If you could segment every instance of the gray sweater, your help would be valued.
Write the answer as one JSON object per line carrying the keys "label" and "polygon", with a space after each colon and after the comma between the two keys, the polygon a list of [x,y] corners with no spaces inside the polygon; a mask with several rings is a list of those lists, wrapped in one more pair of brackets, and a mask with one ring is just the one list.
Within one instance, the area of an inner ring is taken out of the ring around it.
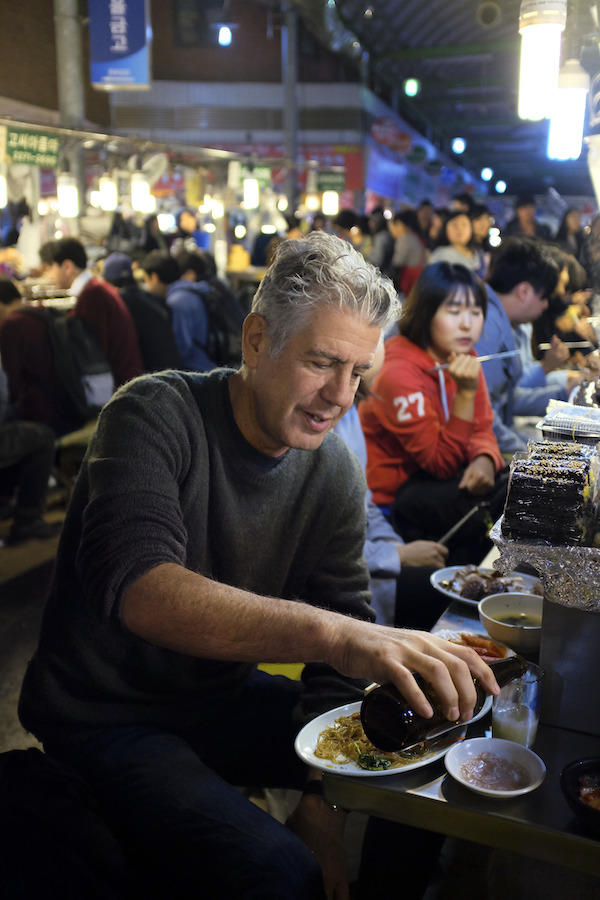
{"label": "gray sweater", "polygon": [[[357,461],[336,434],[328,434],[317,451],[290,450],[278,460],[263,456],[245,441],[234,422],[227,386],[228,370],[219,370],[209,375],[173,372],[140,377],[118,391],[102,413],[97,432],[87,452],[63,528],[50,594],[44,613],[39,644],[24,680],[19,709],[23,725],[41,740],[69,729],[147,723],[177,728],[203,719],[215,698],[223,701],[236,692],[253,670],[253,665],[196,658],[157,647],[132,634],[121,622],[121,601],[127,586],[161,563],[176,563],[220,581],[268,596],[298,599],[371,621],[367,568],[362,554],[365,534],[364,477]],[[324,710],[358,698],[360,687],[321,664],[305,668],[305,689],[298,724]]]}

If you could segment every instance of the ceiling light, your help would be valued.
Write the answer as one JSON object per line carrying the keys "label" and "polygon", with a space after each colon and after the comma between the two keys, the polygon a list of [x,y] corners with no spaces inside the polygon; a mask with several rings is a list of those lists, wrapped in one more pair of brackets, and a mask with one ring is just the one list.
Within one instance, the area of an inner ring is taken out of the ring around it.
{"label": "ceiling light", "polygon": [[558,88],[553,105],[552,114],[550,123],[547,154],[548,158],[557,160],[578,159],[581,154],[587,102],[587,95],[589,88],[589,76],[576,59],[570,59],[565,61],[559,73]]}
{"label": "ceiling light", "polygon": [[481,179],[486,182],[490,181],[493,176],[493,170],[489,167],[485,167],[481,170],[480,175]]}
{"label": "ceiling light", "polygon": [[505,193],[507,186],[506,182],[502,180],[498,180],[495,185],[495,189],[497,193]]}
{"label": "ceiling light", "polygon": [[455,137],[452,142],[452,152],[458,155],[462,154],[466,148],[466,140],[460,137]]}
{"label": "ceiling light", "polygon": [[230,27],[226,25],[220,25],[218,32],[218,41],[219,45],[224,46],[230,46],[232,42],[232,31]]}
{"label": "ceiling light", "polygon": [[415,78],[408,78],[404,81],[403,86],[404,92],[406,96],[413,97],[417,96],[419,93],[421,88],[421,84],[419,80]]}
{"label": "ceiling light", "polygon": [[567,0],[522,0],[520,9],[519,32],[522,38],[520,64],[518,114],[521,119],[539,120],[550,116],[558,79],[560,60],[561,36],[566,24],[567,10]]}

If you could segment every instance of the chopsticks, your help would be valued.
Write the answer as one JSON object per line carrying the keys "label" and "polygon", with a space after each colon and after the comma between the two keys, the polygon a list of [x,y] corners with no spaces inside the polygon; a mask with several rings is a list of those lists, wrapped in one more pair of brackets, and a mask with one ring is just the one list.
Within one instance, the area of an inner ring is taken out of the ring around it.
{"label": "chopsticks", "polygon": [[482,500],[477,503],[441,537],[436,542],[445,545],[463,526],[474,514],[490,505],[489,501]]}
{"label": "chopsticks", "polygon": [[[584,340],[585,341],[573,342],[563,342],[566,347],[570,349],[583,348],[590,347],[594,347],[595,345],[592,341]],[[542,351],[546,351],[552,348],[550,343],[540,343],[537,348]]]}
{"label": "chopsticks", "polygon": [[[517,356],[521,352],[517,349],[506,351],[501,352],[477,357],[478,361],[483,362],[490,360]],[[433,372],[443,370],[448,368],[448,362],[443,364],[439,364],[426,371]]]}

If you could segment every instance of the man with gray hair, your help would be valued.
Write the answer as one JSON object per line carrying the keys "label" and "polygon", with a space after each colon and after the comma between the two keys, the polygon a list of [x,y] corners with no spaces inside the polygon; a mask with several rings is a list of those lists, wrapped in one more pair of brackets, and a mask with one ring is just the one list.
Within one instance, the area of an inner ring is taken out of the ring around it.
{"label": "man with gray hair", "polygon": [[[154,897],[291,898],[348,898],[341,843],[344,814],[329,808],[320,795],[320,772],[306,768],[293,753],[293,738],[301,725],[326,710],[361,697],[367,681],[393,681],[423,715],[432,712],[411,674],[417,670],[436,687],[450,720],[469,715],[475,701],[472,674],[493,694],[498,690],[491,671],[473,652],[426,634],[375,625],[369,605],[368,572],[362,554],[365,532],[364,479],[358,462],[331,429],[351,405],[361,377],[371,366],[381,333],[399,313],[394,287],[347,244],[322,232],[282,243],[243,325],[243,362],[239,370],[219,369],[210,373],[168,372],[138,378],[118,391],[104,410],[81,471],[66,520],[38,648],[25,677],[20,704],[22,724],[42,741],[47,753],[77,768],[95,788],[104,817],[151,878]],[[287,829],[249,801],[232,784],[306,788]],[[301,683],[255,670],[258,662],[306,664]]]}

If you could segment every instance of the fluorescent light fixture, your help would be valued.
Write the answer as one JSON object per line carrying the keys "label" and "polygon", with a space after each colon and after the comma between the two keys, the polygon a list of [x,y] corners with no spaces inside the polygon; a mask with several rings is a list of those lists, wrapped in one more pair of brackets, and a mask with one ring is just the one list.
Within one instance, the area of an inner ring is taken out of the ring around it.
{"label": "fluorescent light fixture", "polygon": [[522,0],[520,9],[519,32],[522,38],[520,64],[518,113],[520,118],[530,120],[539,120],[550,116],[557,84],[560,61],[561,37],[566,24],[567,10],[567,0]]}
{"label": "fluorescent light fixture", "polygon": [[277,230],[275,225],[270,223],[266,223],[261,226],[261,232],[265,234],[275,234]]}
{"label": "fluorescent light fixture", "polygon": [[234,229],[234,236],[240,240],[245,237],[246,233],[246,229],[245,225],[241,224],[237,224]]}
{"label": "fluorescent light fixture", "polygon": [[257,179],[253,178],[245,178],[243,182],[243,206],[247,209],[254,209],[259,207],[259,187]]}
{"label": "fluorescent light fixture", "polygon": [[588,148],[587,163],[596,199],[596,203],[600,204],[600,134],[594,134],[586,137],[585,142]]}
{"label": "fluorescent light fixture", "polygon": [[323,191],[322,204],[322,211],[325,216],[334,216],[338,214],[339,210],[339,193],[333,190]]}
{"label": "fluorescent light fixture", "polygon": [[480,176],[483,181],[489,182],[493,176],[493,170],[489,167],[485,167],[480,171]]}
{"label": "fluorescent light fixture", "polygon": [[105,174],[100,177],[99,182],[100,208],[104,211],[113,211],[117,209],[118,203],[118,195],[117,184],[109,174]]}
{"label": "fluorescent light fixture", "polygon": [[206,223],[203,227],[203,230],[207,233],[214,233],[216,230],[216,225],[212,222],[208,222],[210,223]]}
{"label": "fluorescent light fixture", "polygon": [[458,155],[462,154],[466,148],[466,141],[460,137],[455,137],[452,142],[452,152]]}
{"label": "fluorescent light fixture", "polygon": [[278,198],[277,205],[278,210],[283,212],[287,210],[289,204],[288,199],[284,194]]}
{"label": "fluorescent light fixture", "polygon": [[149,212],[150,200],[150,188],[145,175],[140,171],[136,171],[131,174],[130,180],[131,206],[134,211],[144,213]]}
{"label": "fluorescent light fixture", "polygon": [[547,154],[548,158],[557,160],[578,159],[581,154],[587,102],[587,95],[589,88],[589,76],[576,59],[570,59],[565,61],[559,73],[558,88],[555,98],[550,122]]}
{"label": "fluorescent light fixture", "polygon": [[315,194],[310,193],[305,195],[305,203],[307,210],[312,211],[318,211],[321,204],[319,196]]}
{"label": "fluorescent light fixture", "polygon": [[59,215],[63,218],[76,218],[79,213],[79,195],[75,176],[67,172],[63,172],[57,175],[57,188],[58,210]]}
{"label": "fluorescent light fixture", "polygon": [[100,209],[100,190],[91,190],[89,196],[89,203],[93,208]]}

